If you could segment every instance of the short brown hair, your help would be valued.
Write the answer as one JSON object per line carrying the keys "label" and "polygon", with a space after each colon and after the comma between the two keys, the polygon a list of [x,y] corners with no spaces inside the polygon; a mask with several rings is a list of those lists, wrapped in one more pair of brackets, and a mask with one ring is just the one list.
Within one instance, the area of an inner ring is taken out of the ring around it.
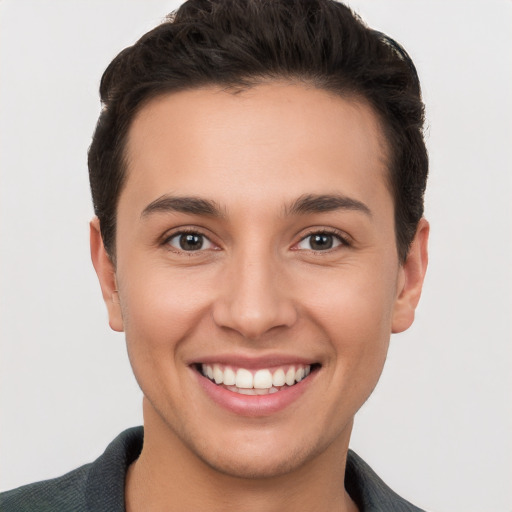
{"label": "short brown hair", "polygon": [[89,151],[88,166],[95,213],[99,217],[103,242],[111,258],[115,260],[116,209],[125,178],[124,154],[128,130],[136,113],[149,100],[161,94],[208,85],[219,85],[225,87],[250,87],[262,81],[285,79],[304,81],[316,87],[345,96],[357,96],[368,102],[380,118],[389,149],[389,182],[394,201],[396,241],[400,261],[404,261],[423,211],[423,200],[428,171],[428,158],[423,135],[424,112],[418,76],[412,61],[404,49],[389,37],[368,27],[344,4],[331,0],[188,0],[161,24],[143,36],[136,44],[123,50],[109,65],[102,77],[100,91],[103,106]]}

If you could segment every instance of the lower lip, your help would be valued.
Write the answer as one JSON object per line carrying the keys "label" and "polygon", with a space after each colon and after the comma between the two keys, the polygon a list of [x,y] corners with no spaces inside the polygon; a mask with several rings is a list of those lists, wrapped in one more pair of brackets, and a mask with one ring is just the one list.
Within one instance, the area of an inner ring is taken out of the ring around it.
{"label": "lower lip", "polygon": [[230,391],[222,386],[217,385],[202,375],[198,371],[193,370],[197,378],[200,385],[209,397],[216,403],[222,407],[238,415],[251,417],[266,416],[273,414],[285,409],[298,399],[307,389],[316,375],[316,372],[311,373],[308,377],[292,386],[283,389],[275,393],[264,395],[245,395]]}

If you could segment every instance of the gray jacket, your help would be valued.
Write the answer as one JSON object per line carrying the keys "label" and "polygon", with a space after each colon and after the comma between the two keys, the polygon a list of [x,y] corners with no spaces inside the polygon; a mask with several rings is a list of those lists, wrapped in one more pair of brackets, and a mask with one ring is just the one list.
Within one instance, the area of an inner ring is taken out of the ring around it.
{"label": "gray jacket", "polygon": [[[140,454],[143,441],[143,427],[135,427],[125,431],[112,441],[103,454],[95,461],[57,478],[31,484],[0,494],[0,512],[125,512],[124,495],[124,485],[127,468]],[[345,479],[345,487],[361,512],[424,512],[394,493],[373,471],[364,461],[349,449]]]}

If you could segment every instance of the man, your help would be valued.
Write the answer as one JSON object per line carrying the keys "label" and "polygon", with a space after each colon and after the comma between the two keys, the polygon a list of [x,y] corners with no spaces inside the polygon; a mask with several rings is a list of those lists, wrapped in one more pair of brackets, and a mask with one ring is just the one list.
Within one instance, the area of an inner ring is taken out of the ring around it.
{"label": "man", "polygon": [[89,153],[91,189],[97,217],[91,223],[91,253],[113,330],[125,332],[130,361],[144,396],[144,427],[122,433],[97,461],[60,478],[4,493],[1,510],[234,510],[420,510],[392,492],[348,446],[354,415],[372,392],[382,371],[391,332],[401,332],[411,326],[427,266],[428,224],[422,217],[428,162],[422,134],[423,110],[418,79],[412,62],[399,44],[363,25],[344,5],[327,0],[230,0],[208,1],[190,0],[174,16],[115,57],[101,81],[102,111]]}

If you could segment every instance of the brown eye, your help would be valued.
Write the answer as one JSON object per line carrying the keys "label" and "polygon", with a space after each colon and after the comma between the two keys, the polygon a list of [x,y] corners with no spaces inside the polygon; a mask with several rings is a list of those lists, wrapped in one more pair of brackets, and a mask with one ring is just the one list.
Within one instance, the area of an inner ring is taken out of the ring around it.
{"label": "brown eye", "polygon": [[179,233],[173,236],[169,239],[167,243],[171,246],[182,251],[189,252],[194,251],[198,251],[204,249],[210,249],[214,246],[211,241],[203,235],[199,233],[194,233]]}
{"label": "brown eye", "polygon": [[329,233],[319,233],[311,234],[301,240],[297,246],[298,249],[306,250],[319,251],[325,251],[339,246],[345,243],[339,236]]}
{"label": "brown eye", "polygon": [[310,245],[313,250],[322,250],[329,249],[333,247],[334,240],[332,235],[319,234],[315,234],[310,237]]}

